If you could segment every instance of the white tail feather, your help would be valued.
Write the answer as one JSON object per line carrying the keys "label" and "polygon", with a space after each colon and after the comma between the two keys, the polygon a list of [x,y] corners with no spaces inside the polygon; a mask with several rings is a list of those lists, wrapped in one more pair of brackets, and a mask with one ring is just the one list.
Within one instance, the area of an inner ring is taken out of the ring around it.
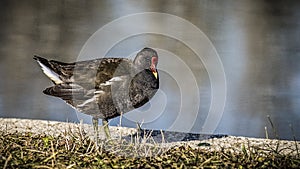
{"label": "white tail feather", "polygon": [[47,67],[39,61],[37,61],[41,67],[41,68],[43,71],[43,73],[53,81],[54,81],[55,84],[60,84],[64,82],[59,78],[59,75],[54,72]]}

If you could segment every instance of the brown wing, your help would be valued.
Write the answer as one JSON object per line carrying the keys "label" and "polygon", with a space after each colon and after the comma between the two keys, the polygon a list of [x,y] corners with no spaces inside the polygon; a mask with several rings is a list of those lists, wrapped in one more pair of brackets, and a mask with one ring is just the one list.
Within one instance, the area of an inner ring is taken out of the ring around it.
{"label": "brown wing", "polygon": [[[126,76],[131,74],[134,66],[130,60],[123,58],[104,58],[92,60],[76,62],[74,63],[66,63],[52,60],[48,61],[48,60],[38,56],[35,56],[34,59],[38,61],[41,66],[45,73],[55,84],[64,83],[75,83],[81,86],[86,89],[90,89],[99,88],[100,84],[104,83],[115,77],[120,76]],[[52,78],[56,78],[61,80],[61,82],[57,83]],[[48,69],[47,71],[43,69]]]}
{"label": "brown wing", "polygon": [[95,110],[98,106],[93,104],[100,98],[105,100],[105,98],[111,97],[111,85],[115,80],[119,83],[118,79],[127,79],[131,77],[132,72],[134,72],[134,67],[131,61],[127,59],[119,58],[105,58],[93,60],[76,62],[74,63],[65,63],[52,60],[48,61],[49,60],[36,56],[33,58],[36,59],[41,66],[45,74],[54,82],[55,86],[50,87],[44,90],[45,94],[61,98],[74,107],[74,108],[85,109],[91,105],[92,103]]}
{"label": "brown wing", "polygon": [[131,61],[127,59],[121,58],[104,58],[102,59],[92,60],[88,61],[76,62],[74,67],[73,70],[73,75],[70,81],[80,85],[87,89],[97,89],[101,88],[102,84],[104,84],[115,77],[124,76],[130,76],[132,73],[133,69],[133,65]]}

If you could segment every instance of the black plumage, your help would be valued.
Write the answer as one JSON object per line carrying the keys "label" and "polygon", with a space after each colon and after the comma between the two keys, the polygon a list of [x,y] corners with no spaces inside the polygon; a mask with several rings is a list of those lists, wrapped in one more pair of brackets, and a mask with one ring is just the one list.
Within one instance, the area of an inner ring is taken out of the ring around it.
{"label": "black plumage", "polygon": [[[157,70],[158,56],[156,51],[150,48],[144,48],[138,53],[133,61],[125,58],[106,58],[70,63],[65,63],[52,60],[48,60],[38,56],[34,56],[34,59],[37,60],[43,71],[53,82],[54,86],[47,88],[43,91],[45,94],[61,98],[78,111],[93,116],[94,121],[94,125],[98,124],[98,118],[103,119],[106,125],[108,120],[130,111],[143,105],[151,99],[159,88],[159,79]],[[110,137],[107,127],[107,136]]]}

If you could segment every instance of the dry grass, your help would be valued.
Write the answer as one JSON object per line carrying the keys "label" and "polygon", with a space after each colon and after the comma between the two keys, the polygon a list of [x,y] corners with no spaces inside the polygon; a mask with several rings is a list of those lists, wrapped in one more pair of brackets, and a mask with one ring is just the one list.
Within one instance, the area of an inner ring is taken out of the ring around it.
{"label": "dry grass", "polygon": [[[282,152],[284,148],[278,148],[267,147],[261,148],[261,147],[248,144],[241,146],[239,151],[221,148],[217,151],[210,151],[195,147],[191,148],[188,144],[179,146],[168,147],[160,146],[160,144],[153,142],[149,136],[141,142],[139,138],[133,137],[129,142],[123,139],[109,140],[100,140],[97,147],[93,140],[82,129],[78,128],[77,132],[66,131],[63,135],[57,136],[43,135],[39,135],[31,133],[13,133],[0,131],[0,167],[5,168],[299,168],[300,164],[300,155],[297,148],[291,153],[287,154]],[[200,143],[199,147],[205,146],[209,148],[210,144]]]}

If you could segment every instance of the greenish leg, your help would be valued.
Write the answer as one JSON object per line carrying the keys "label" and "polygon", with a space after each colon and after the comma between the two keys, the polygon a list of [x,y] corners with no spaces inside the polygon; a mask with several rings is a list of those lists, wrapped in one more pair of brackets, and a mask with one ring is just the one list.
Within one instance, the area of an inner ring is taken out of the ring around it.
{"label": "greenish leg", "polygon": [[94,133],[95,135],[94,134],[95,140],[95,142],[97,146],[98,140],[98,118],[93,117],[92,120],[93,125],[94,129]]}
{"label": "greenish leg", "polygon": [[111,139],[110,133],[108,125],[108,120],[106,119],[102,119],[102,124],[104,128],[104,133],[105,131],[106,137],[107,139]]}
{"label": "greenish leg", "polygon": [[137,121],[136,123],[137,129],[137,134],[138,138],[140,136],[142,136],[142,130],[140,125]]}

